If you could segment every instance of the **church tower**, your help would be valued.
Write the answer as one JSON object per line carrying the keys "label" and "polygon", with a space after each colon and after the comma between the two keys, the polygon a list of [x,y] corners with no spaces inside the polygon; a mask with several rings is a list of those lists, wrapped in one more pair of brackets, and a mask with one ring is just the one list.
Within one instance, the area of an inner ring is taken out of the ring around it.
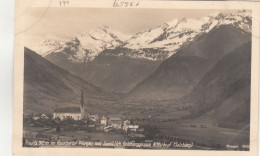
{"label": "church tower", "polygon": [[86,118],[86,114],[85,111],[86,113],[84,101],[83,90],[82,91],[80,104],[81,118],[81,119],[85,119]]}

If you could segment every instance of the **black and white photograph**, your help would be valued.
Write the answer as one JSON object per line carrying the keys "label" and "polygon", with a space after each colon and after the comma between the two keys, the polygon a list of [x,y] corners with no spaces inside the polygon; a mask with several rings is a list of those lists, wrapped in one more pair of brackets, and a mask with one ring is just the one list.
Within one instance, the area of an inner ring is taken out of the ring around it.
{"label": "black and white photograph", "polygon": [[35,23],[24,32],[23,63],[22,133],[21,147],[29,149],[38,148],[87,148],[147,150],[173,150],[250,151],[251,108],[252,50],[252,9],[199,9],[143,8],[79,8],[33,7],[26,11],[25,23]]}

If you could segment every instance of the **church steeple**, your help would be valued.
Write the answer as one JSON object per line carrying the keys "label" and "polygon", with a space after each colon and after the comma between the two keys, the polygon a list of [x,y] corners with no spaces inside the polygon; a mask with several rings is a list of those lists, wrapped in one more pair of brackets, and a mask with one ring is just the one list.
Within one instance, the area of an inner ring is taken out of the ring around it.
{"label": "church steeple", "polygon": [[84,105],[84,99],[83,95],[83,91],[82,89],[81,102],[80,100],[81,106],[82,108]]}
{"label": "church steeple", "polygon": [[84,98],[83,94],[84,88],[82,91],[80,104],[81,118],[81,119],[85,119],[86,117],[86,112],[84,102]]}

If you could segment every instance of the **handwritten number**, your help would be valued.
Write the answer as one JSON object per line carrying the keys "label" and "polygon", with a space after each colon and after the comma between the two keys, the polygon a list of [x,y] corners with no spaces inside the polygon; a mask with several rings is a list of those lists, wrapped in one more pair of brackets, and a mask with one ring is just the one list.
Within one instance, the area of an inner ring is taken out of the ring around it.
{"label": "handwritten number", "polygon": [[118,5],[119,4],[115,1],[117,0],[115,0],[113,4],[113,7],[117,7]]}
{"label": "handwritten number", "polygon": [[69,5],[69,1],[59,1],[60,7],[66,6]]}
{"label": "handwritten number", "polygon": [[139,6],[139,2],[127,2],[123,1],[119,2],[116,0],[114,0],[113,7],[130,7]]}

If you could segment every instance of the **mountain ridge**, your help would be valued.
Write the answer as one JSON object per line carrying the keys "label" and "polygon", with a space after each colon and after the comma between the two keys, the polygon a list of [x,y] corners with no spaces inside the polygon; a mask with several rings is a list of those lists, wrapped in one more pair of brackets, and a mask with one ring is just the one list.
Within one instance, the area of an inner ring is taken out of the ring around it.
{"label": "mountain ridge", "polygon": [[214,67],[210,69],[200,81],[187,96],[183,97],[183,103],[187,104],[191,107],[190,111],[191,113],[190,117],[206,116],[207,118],[211,118],[220,125],[226,127],[231,127],[236,124],[242,123],[242,127],[247,126],[250,122],[250,96],[251,74],[251,42],[248,42],[226,55],[214,65]]}
{"label": "mountain ridge", "polygon": [[[65,48],[55,42],[52,44],[57,45],[56,52],[50,53],[44,57],[53,63],[88,81],[93,84],[104,87],[106,89],[119,94],[132,93],[138,85],[142,86],[142,82],[147,80],[151,82],[150,88],[143,87],[145,93],[151,88],[154,92],[157,88],[161,88],[165,92],[174,92],[180,96],[188,92],[198,81],[203,75],[205,71],[224,55],[249,40],[251,32],[251,19],[249,11],[241,11],[234,13],[220,13],[215,15],[211,15],[197,19],[180,18],[153,28],[138,33],[124,42],[119,41],[114,35],[110,35],[110,28],[106,27],[95,29],[90,33],[85,33],[81,35],[83,36],[79,41],[79,37],[65,43]],[[96,45],[99,52],[91,52],[91,45]],[[116,42],[112,48],[110,43],[105,42],[102,40],[110,41],[111,39]],[[147,78],[154,75],[159,75],[156,81]],[[155,98],[158,97],[162,91],[158,90],[158,95],[150,95]],[[165,68],[165,72],[159,72],[158,68]],[[84,45],[81,43],[84,39],[88,44]],[[131,46],[130,42],[139,46]],[[179,89],[183,93],[176,93]],[[175,63],[176,67],[172,67]],[[209,37],[210,35],[215,37]],[[162,98],[168,98],[167,96]]]}
{"label": "mountain ridge", "polygon": [[78,103],[80,99],[81,91],[84,90],[84,94],[87,102],[92,100],[90,99],[97,99],[115,98],[116,96],[104,90],[93,85],[63,69],[59,67],[47,60],[42,57],[33,51],[25,47],[24,50],[24,109],[28,112],[32,112],[36,110],[40,112],[46,112],[50,113],[56,107],[73,106]]}
{"label": "mountain ridge", "polygon": [[[118,37],[119,33],[115,32],[113,32],[110,28],[106,26],[102,26],[92,30],[89,32],[82,33],[67,41],[49,40],[44,40],[40,43],[34,47],[32,49],[42,56],[45,57],[54,53],[63,53],[68,59],[68,61],[70,61],[78,63],[85,63],[92,60],[101,52],[105,49],[109,49],[115,47],[116,47],[123,43],[123,41]],[[72,51],[69,55],[65,52],[68,51]],[[126,38],[121,35],[124,40]],[[74,59],[71,58],[76,58]]]}
{"label": "mountain ridge", "polygon": [[[209,69],[220,59],[225,55],[233,50],[238,47],[251,40],[251,34],[242,32],[239,28],[235,28],[230,25],[224,25],[211,30],[210,32],[198,37],[195,41],[181,47],[176,54],[167,59],[161,63],[155,71],[149,76],[137,85],[133,90],[129,92],[129,97],[138,98],[159,98],[163,92],[169,93],[168,98],[174,98],[174,97],[170,92],[174,92],[176,95],[181,94],[175,98],[179,98],[183,95],[187,94],[194,85],[202,78],[205,73]],[[184,93],[180,94],[178,90],[182,90],[183,89]]]}
{"label": "mountain ridge", "polygon": [[[249,11],[242,10],[234,13],[220,13],[199,18],[192,19],[186,18],[175,19],[167,23],[165,23],[154,28],[148,29],[142,32],[139,32],[132,36],[131,38],[127,39],[126,35],[118,35],[121,33],[112,30],[106,26],[98,27],[89,32],[86,32],[76,36],[73,40],[78,40],[80,44],[79,50],[84,51],[85,55],[80,57],[85,57],[84,61],[91,61],[100,54],[103,50],[110,49],[114,49],[118,47],[129,49],[140,52],[135,52],[135,56],[130,53],[123,54],[132,58],[138,58],[154,60],[162,60],[168,58],[176,53],[177,49],[185,43],[189,43],[194,40],[196,36],[202,33],[206,33],[215,27],[228,24],[241,29],[247,32],[251,32],[251,26],[252,18]],[[51,41],[50,47],[48,47],[48,40],[41,42],[43,43],[37,46],[34,50],[38,52],[40,55],[45,56],[52,53],[62,52],[66,46],[66,42],[62,41]],[[154,50],[162,51],[157,54],[153,53],[159,57],[150,56],[152,57],[141,57],[146,53],[147,49]],[[80,60],[79,63],[85,63]],[[52,43],[56,43],[56,47],[54,44]]]}

